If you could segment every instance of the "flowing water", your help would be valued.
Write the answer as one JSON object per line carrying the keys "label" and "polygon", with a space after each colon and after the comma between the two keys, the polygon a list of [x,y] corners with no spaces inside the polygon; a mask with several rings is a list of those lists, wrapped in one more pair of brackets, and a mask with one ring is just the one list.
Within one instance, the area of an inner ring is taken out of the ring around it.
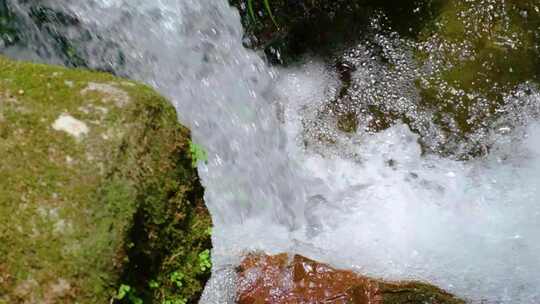
{"label": "flowing water", "polygon": [[[464,161],[424,152],[419,142],[435,143],[442,130],[430,125],[421,139],[401,122],[378,133],[359,130],[348,136],[323,127],[313,131],[326,121],[316,115],[322,103],[338,91],[338,78],[327,66],[316,59],[306,59],[304,63],[288,68],[270,68],[258,54],[244,48],[239,14],[223,0],[86,0],[44,1],[49,8],[75,16],[79,22],[43,28],[32,21],[27,1],[8,0],[7,4],[15,11],[25,27],[27,45],[6,47],[3,52],[14,56],[56,63],[66,61],[56,55],[58,32],[80,45],[78,56],[89,67],[108,70],[150,84],[172,101],[179,113],[179,120],[191,128],[194,140],[209,152],[208,163],[199,163],[199,172],[206,190],[205,198],[215,224],[213,239],[214,273],[202,299],[202,303],[227,303],[234,292],[231,268],[245,251],[296,252],[337,266],[388,279],[416,279],[427,280],[473,301],[492,303],[540,303],[540,187],[540,123],[538,119],[540,92],[534,85],[525,83],[505,96],[506,114],[490,126],[481,139],[491,146],[486,156]],[[415,95],[405,88],[408,77],[389,78],[378,84],[392,105],[401,105],[417,121],[430,121],[430,115],[411,108]],[[371,72],[381,68],[369,63],[353,72],[358,92],[370,92]],[[304,144],[319,138],[321,132],[332,136],[332,144]],[[401,72],[406,76],[418,72],[405,67]],[[405,53],[398,44],[397,53]]]}

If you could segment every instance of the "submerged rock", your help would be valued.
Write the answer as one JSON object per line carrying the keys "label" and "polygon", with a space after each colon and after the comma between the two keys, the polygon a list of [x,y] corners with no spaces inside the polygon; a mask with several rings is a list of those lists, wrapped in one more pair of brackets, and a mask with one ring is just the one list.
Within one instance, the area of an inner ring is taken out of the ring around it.
{"label": "submerged rock", "polygon": [[70,3],[47,0],[0,0],[0,53],[19,59],[51,64],[57,64],[69,67],[83,67],[112,73],[119,75],[118,70],[125,64],[125,54],[121,52],[116,42],[112,40],[95,33],[88,23],[83,22],[84,17],[71,10]]}
{"label": "submerged rock", "polygon": [[0,56],[0,205],[0,303],[109,303],[114,297],[150,301],[154,299],[196,302],[209,274],[208,255],[211,220],[203,201],[203,191],[193,164],[189,131],[178,123],[174,108],[163,98],[146,86],[105,74],[11,61]]}
{"label": "submerged rock", "polygon": [[392,283],[361,276],[350,271],[338,270],[299,255],[290,256],[286,254],[271,256],[260,254],[253,254],[246,257],[238,268],[237,291],[237,304],[309,303],[397,304],[402,303],[447,304],[461,304],[465,302],[434,286],[418,282],[406,282]]}
{"label": "submerged rock", "polygon": [[420,74],[416,83],[421,95],[420,108],[425,112],[434,112],[433,120],[443,132],[443,139],[435,149],[445,154],[461,149],[469,155],[481,155],[491,148],[480,143],[488,134],[488,127],[505,114],[504,107],[520,105],[509,105],[517,91],[529,91],[534,88],[540,79],[540,3],[536,1],[511,0],[507,1],[485,0],[472,1],[461,0],[457,1],[445,1],[438,17],[421,31],[418,47],[413,51],[420,67]]}
{"label": "submerged rock", "polygon": [[36,56],[42,59],[53,60],[57,63],[73,67],[82,67],[88,65],[77,45],[83,42],[89,40],[91,36],[87,29],[83,28],[77,16],[73,14],[55,8],[54,1],[38,1],[34,0],[24,1],[0,0],[0,51],[15,54],[20,58],[36,60]]}
{"label": "submerged rock", "polygon": [[[321,57],[331,78],[339,84],[332,88],[312,117],[304,122],[307,146],[316,145],[334,145],[342,137],[353,137],[357,132],[375,133],[404,121],[419,136],[423,151],[459,159],[466,159],[486,155],[494,144],[490,140],[491,133],[500,126],[508,130],[519,127],[522,123],[519,112],[535,113],[537,106],[528,101],[537,90],[540,79],[540,3],[533,1],[460,0],[454,1],[430,1],[429,17],[420,21],[410,34],[405,33],[391,20],[397,20],[388,9],[370,16],[370,23],[362,27],[363,36],[359,41],[349,40],[350,45]],[[420,2],[414,4],[412,11],[422,11],[426,8]]]}

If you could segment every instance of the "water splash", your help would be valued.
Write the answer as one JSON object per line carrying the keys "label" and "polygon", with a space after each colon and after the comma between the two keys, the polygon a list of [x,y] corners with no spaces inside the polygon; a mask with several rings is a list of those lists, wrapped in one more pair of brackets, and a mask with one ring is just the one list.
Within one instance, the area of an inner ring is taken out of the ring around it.
{"label": "water splash", "polygon": [[[116,1],[88,1],[83,4],[78,1],[63,2],[58,9],[69,9],[96,38],[84,47],[91,66],[101,66],[106,62],[116,72],[151,84],[171,100],[178,110],[181,121],[191,127],[194,140],[205,148],[209,155],[208,163],[200,165],[200,172],[206,191],[205,196],[217,227],[234,223],[238,224],[255,217],[264,217],[260,220],[285,225],[291,231],[302,224],[301,210],[304,199],[301,183],[295,182],[298,178],[290,166],[285,146],[286,139],[280,131],[279,123],[275,115],[275,106],[266,96],[271,89],[274,75],[260,57],[242,47],[242,30],[237,12],[230,8],[225,1],[214,1],[210,3],[195,1]],[[114,42],[116,49],[122,54],[121,61],[107,52],[102,52],[103,43],[101,37]]]}
{"label": "water splash", "polygon": [[[205,198],[214,220],[214,274],[202,303],[222,303],[230,301],[235,289],[231,283],[233,275],[228,267],[246,250],[261,249],[271,252],[294,251],[339,266],[390,279],[414,278],[428,280],[472,300],[487,300],[491,303],[539,303],[540,237],[540,189],[540,125],[535,115],[540,99],[537,89],[526,85],[507,94],[506,118],[493,124],[484,138],[493,148],[486,158],[464,162],[422,153],[416,134],[400,122],[376,135],[362,129],[349,135],[332,129],[333,118],[317,116],[322,103],[339,92],[338,78],[322,64],[313,62],[301,67],[277,71],[267,67],[260,57],[242,46],[242,30],[238,13],[224,1],[67,0],[61,2],[45,0],[42,4],[76,17],[76,26],[56,25],[71,42],[78,44],[78,56],[90,67],[112,71],[150,84],[172,100],[178,111],[180,120],[192,128],[194,140],[206,148],[209,155],[208,164],[199,164],[199,171],[206,190]],[[381,105],[402,109],[419,124],[428,125],[422,139],[437,138],[437,128],[429,126],[430,116],[414,109],[415,90],[408,86],[416,69],[410,68],[407,58],[400,58],[404,70],[387,71],[374,59],[356,72],[356,92],[368,89],[357,100],[365,100],[383,91]],[[10,54],[53,62],[65,61],[55,55],[55,38],[31,21],[29,3],[11,0],[7,3],[15,8],[28,27],[30,46],[24,55],[16,48],[7,49]],[[408,46],[382,35],[378,38],[391,49],[406,50]],[[332,145],[319,145],[320,134],[332,137]],[[379,73],[378,84],[366,77],[374,70]],[[371,51],[368,44],[351,50],[355,52]],[[320,125],[322,132],[313,132]]]}
{"label": "water splash", "polygon": [[[308,197],[318,197],[318,203],[310,203],[306,208],[307,232],[296,251],[342,267],[356,269],[361,272],[388,279],[417,279],[430,281],[469,299],[491,303],[537,303],[540,298],[535,286],[540,284],[537,274],[540,269],[540,264],[535,258],[540,249],[540,238],[536,232],[540,227],[539,188],[540,184],[539,123],[540,90],[525,85],[508,94],[505,107],[501,111],[508,113],[492,125],[490,134],[483,140],[492,147],[487,157],[466,161],[458,161],[432,154],[423,153],[418,135],[399,122],[384,131],[375,133],[362,129],[353,134],[336,131],[336,121],[331,117],[327,117],[326,125],[334,129],[332,145],[320,140],[319,134],[305,133],[306,122],[315,119],[319,124],[321,117],[314,115],[336,92],[336,81],[327,81],[335,76],[333,71],[317,61],[310,61],[297,69],[283,71],[278,87],[282,90],[281,98],[287,100],[284,113],[288,138],[297,138],[299,142],[288,147],[307,174],[319,180],[320,189],[309,187]],[[297,143],[304,143],[307,135],[313,142],[306,150]],[[392,99],[388,97],[389,106],[395,106]],[[416,113],[430,117],[430,113]]]}

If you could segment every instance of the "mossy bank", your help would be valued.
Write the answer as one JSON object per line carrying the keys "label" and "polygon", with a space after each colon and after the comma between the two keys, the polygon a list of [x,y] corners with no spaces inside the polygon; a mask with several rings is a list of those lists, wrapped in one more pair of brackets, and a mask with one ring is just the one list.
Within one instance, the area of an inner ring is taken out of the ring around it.
{"label": "mossy bank", "polygon": [[118,302],[171,303],[195,303],[209,274],[209,257],[211,220],[203,201],[203,191],[192,163],[190,132],[178,123],[174,107],[148,87],[106,74],[12,61],[0,56],[0,205],[0,303],[108,303],[116,298]]}

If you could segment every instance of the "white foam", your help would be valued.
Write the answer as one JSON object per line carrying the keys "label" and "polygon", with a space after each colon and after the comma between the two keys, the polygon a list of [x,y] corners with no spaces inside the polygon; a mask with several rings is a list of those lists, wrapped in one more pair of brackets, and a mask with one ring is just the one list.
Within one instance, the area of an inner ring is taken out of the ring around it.
{"label": "white foam", "polygon": [[[359,158],[322,154],[296,149],[295,158],[307,175],[314,177],[318,182],[307,195],[313,198],[306,208],[306,236],[293,236],[303,245],[291,249],[341,267],[356,269],[362,273],[393,280],[414,279],[429,281],[471,300],[493,303],[537,303],[540,299],[540,292],[536,289],[540,284],[540,261],[537,257],[540,251],[540,173],[540,124],[523,113],[516,113],[515,126],[502,135],[495,133],[488,143],[497,140],[489,157],[468,161],[456,161],[432,155],[422,155],[417,136],[404,125],[399,124],[383,132],[372,135],[360,132],[349,139]],[[308,87],[325,73],[314,74],[312,68],[306,67],[302,71],[292,70],[283,79],[302,73],[298,79]],[[287,122],[287,134],[293,138],[301,136],[303,125],[297,122]],[[533,104],[540,103],[539,94],[526,95],[516,94]],[[297,88],[281,94],[303,100],[293,94],[306,91]],[[316,76],[311,82],[302,80],[307,75]],[[296,111],[300,108],[291,102],[289,111]],[[289,115],[292,119],[303,120],[302,115]],[[305,108],[319,105],[303,105],[302,113],[308,112]],[[509,113],[504,121],[510,121],[513,114]],[[325,100],[322,93],[316,100]]]}
{"label": "white foam", "polygon": [[[536,257],[540,250],[540,214],[539,197],[540,175],[537,170],[540,160],[538,153],[517,154],[517,159],[510,158],[500,162],[496,159],[467,163],[446,160],[435,157],[422,158],[414,136],[406,127],[397,126],[370,139],[361,154],[366,160],[360,164],[342,159],[323,159],[316,155],[309,157],[306,167],[327,185],[331,192],[322,194],[331,205],[316,208],[310,212],[317,215],[316,221],[323,223],[316,236],[309,240],[315,247],[331,251],[320,258],[348,268],[352,265],[362,272],[390,279],[412,278],[430,281],[459,294],[475,300],[489,299],[493,301],[508,298],[513,303],[534,303],[540,299],[536,288],[540,283],[540,261]],[[527,140],[520,148],[524,149],[539,142]],[[535,125],[528,132],[539,132],[540,128]],[[395,166],[388,166],[388,159],[394,160]]]}

